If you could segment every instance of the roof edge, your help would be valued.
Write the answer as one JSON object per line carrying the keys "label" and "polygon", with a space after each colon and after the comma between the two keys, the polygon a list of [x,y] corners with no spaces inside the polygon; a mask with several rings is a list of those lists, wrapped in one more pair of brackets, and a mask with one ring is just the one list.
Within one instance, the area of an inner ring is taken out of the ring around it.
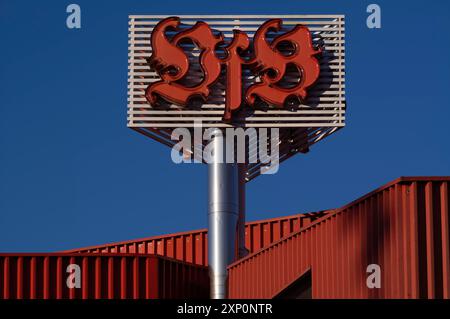
{"label": "roof edge", "polygon": [[[129,240],[108,243],[104,244],[100,244],[96,245],[60,251],[60,253],[74,253],[79,252],[85,250],[90,250],[103,248],[123,245],[126,244],[131,244],[139,242],[148,241],[167,238],[186,235],[203,233],[207,233],[207,228],[201,228],[203,229],[192,230],[160,235],[157,235]],[[262,223],[268,223],[284,219],[287,219],[310,216],[316,214],[325,213],[325,214],[329,211],[318,211],[316,212],[299,213],[297,214],[284,216],[267,219],[263,219],[252,221],[246,222],[245,225],[249,226]]]}
{"label": "roof edge", "polygon": [[353,201],[337,209],[330,210],[322,217],[316,220],[310,224],[293,233],[274,242],[269,245],[258,250],[236,261],[228,266],[227,269],[234,268],[239,264],[247,260],[255,257],[260,254],[264,251],[269,249],[277,245],[282,242],[287,240],[295,236],[336,215],[344,211],[351,206],[352,206],[394,185],[407,182],[421,182],[444,181],[450,181],[450,176],[402,176],[387,183],[382,186],[375,189]]}
{"label": "roof edge", "polygon": [[0,253],[0,258],[5,257],[67,257],[77,257],[75,258],[84,257],[93,257],[91,258],[100,257],[146,257],[165,260],[180,263],[199,268],[207,268],[209,267],[189,262],[183,261],[178,259],[160,255],[156,254],[146,254],[124,253],[98,253],[94,254],[90,253],[79,253],[75,252],[69,253],[62,252],[46,253],[33,252],[29,253],[23,252],[18,253]]}

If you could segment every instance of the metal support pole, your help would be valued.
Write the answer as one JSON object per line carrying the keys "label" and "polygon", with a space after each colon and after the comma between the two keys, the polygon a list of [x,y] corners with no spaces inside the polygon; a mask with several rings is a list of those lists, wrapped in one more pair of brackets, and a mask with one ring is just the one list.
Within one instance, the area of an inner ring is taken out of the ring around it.
{"label": "metal support pole", "polygon": [[245,246],[245,219],[246,211],[245,207],[246,203],[245,196],[246,182],[245,178],[246,174],[246,167],[244,163],[240,163],[242,164],[238,164],[239,192],[239,209],[238,232],[238,257],[239,259],[244,257],[249,253]]}
{"label": "metal support pole", "polygon": [[210,280],[210,295],[212,299],[222,299],[227,297],[227,266],[238,258],[240,242],[243,242],[239,235],[244,233],[240,229],[245,221],[239,219],[240,206],[245,205],[245,202],[242,202],[245,191],[240,184],[243,179],[240,175],[244,172],[239,169],[239,165],[235,163],[226,163],[226,140],[221,131],[217,129],[211,142],[213,151],[212,163],[208,164],[209,184],[208,229],[208,256]]}

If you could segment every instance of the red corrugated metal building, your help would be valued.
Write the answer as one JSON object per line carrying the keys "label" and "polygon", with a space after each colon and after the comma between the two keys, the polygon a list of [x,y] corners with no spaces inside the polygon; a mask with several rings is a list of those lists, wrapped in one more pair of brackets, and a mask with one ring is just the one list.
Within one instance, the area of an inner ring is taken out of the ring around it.
{"label": "red corrugated metal building", "polygon": [[[246,227],[246,246],[251,254],[229,266],[229,298],[450,298],[449,205],[449,187],[450,177],[407,177],[398,179],[339,209],[248,223]],[[0,298],[195,298],[208,297],[207,245],[207,230],[195,231],[85,248],[54,254],[0,254]],[[72,290],[65,288],[63,279],[67,277],[65,266],[73,261],[82,267],[83,288]],[[381,288],[368,288],[366,281],[369,275],[366,268],[373,263],[380,266]]]}
{"label": "red corrugated metal building", "polygon": [[[52,253],[50,254],[0,254],[0,299],[145,299],[168,298],[207,298],[209,294],[209,282],[208,271],[206,267],[185,263],[165,257],[153,255],[123,254],[74,254]],[[80,288],[70,288],[66,281],[70,281],[69,274],[74,273],[67,268],[70,265],[78,265],[80,270]]]}
{"label": "red corrugated metal building", "polygon": [[[207,229],[171,234],[115,243],[65,251],[69,253],[127,253],[154,254],[174,258],[178,260],[199,265],[208,266],[207,245]],[[325,212],[317,212],[315,213],[299,214],[290,216],[247,223],[245,227],[245,236],[246,246],[250,253],[257,251],[282,238],[305,227],[326,214]]]}
{"label": "red corrugated metal building", "polygon": [[[306,293],[314,298],[450,298],[449,222],[449,177],[400,178],[327,215],[308,226],[229,266],[230,293],[230,298],[272,298]],[[366,267],[371,264],[380,265],[381,275],[381,288],[368,288],[366,282],[368,275]]]}

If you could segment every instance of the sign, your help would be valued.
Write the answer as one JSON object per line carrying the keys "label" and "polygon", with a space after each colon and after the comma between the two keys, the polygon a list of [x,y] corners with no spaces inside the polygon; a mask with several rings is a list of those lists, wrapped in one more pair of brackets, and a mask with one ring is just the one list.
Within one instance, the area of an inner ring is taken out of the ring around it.
{"label": "sign", "polygon": [[[311,146],[345,126],[345,18],[341,15],[238,15],[184,15],[176,17],[153,15],[130,15],[129,20],[128,127],[172,148],[178,142],[171,139],[172,132],[178,128],[185,128],[193,132],[195,127],[210,128],[279,129],[280,145],[280,163],[298,153],[308,152]],[[259,163],[247,165],[248,180],[259,175]],[[192,138],[193,148],[203,148],[204,144]]]}

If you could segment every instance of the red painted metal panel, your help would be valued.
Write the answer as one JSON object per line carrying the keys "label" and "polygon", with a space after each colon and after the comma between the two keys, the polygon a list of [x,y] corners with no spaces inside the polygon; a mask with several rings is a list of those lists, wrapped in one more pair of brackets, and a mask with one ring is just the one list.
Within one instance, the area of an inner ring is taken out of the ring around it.
{"label": "red painted metal panel", "polygon": [[[230,288],[229,293],[230,298],[271,298],[277,295],[310,269],[312,274],[312,298],[449,298],[450,279],[449,222],[449,193],[448,184],[450,177],[409,177],[398,179],[337,210],[328,214],[286,237],[260,250],[233,264],[229,268]],[[368,288],[366,282],[368,274],[366,270],[369,264],[378,264],[381,269],[381,288]],[[287,229],[284,223],[278,230]]]}
{"label": "red painted metal panel", "polygon": [[[420,178],[401,178],[376,190],[340,209],[324,213],[304,214],[246,224],[246,245],[252,254],[230,266],[229,295],[233,298],[271,298],[279,293],[308,271],[312,272],[312,297],[317,298],[449,298],[450,292],[449,209],[449,177],[424,177]],[[207,297],[208,279],[206,268],[182,263],[169,259],[144,254],[155,253],[202,265],[207,265],[207,234],[205,230],[194,231],[81,249],[72,253],[48,254],[0,254],[0,298],[40,299],[61,298],[183,298],[199,296]],[[66,285],[66,266],[71,263],[76,263],[82,266],[82,289],[68,289]],[[381,266],[381,289],[369,289],[366,284],[366,266],[374,263]],[[120,256],[117,252],[129,253]]]}
{"label": "red painted metal panel", "polygon": [[[183,298],[207,298],[209,294],[209,284],[208,271],[206,267],[181,262],[176,260],[154,255],[106,254],[66,254],[62,253],[46,254],[0,254],[0,299],[116,299]],[[79,266],[81,271],[81,288],[71,288],[66,284],[69,274],[66,270],[69,264],[75,264]]]}
{"label": "red painted metal panel", "polygon": [[448,299],[450,296],[450,265],[449,232],[449,204],[448,200],[449,196],[449,192],[448,183],[444,182],[441,186],[440,191],[440,200],[441,198],[440,206],[441,210],[440,213],[441,223],[442,245],[442,253],[443,285],[443,297]]}
{"label": "red painted metal panel", "polygon": [[[118,253],[155,254],[177,259],[181,261],[207,266],[208,262],[207,250],[207,229],[146,238],[98,246],[89,247],[72,250],[64,251],[64,253]],[[300,229],[300,225],[303,225],[324,216],[327,212],[317,212],[315,213],[299,214],[290,216],[247,223],[245,229],[245,237],[246,247],[250,253],[257,251],[284,237]]]}

